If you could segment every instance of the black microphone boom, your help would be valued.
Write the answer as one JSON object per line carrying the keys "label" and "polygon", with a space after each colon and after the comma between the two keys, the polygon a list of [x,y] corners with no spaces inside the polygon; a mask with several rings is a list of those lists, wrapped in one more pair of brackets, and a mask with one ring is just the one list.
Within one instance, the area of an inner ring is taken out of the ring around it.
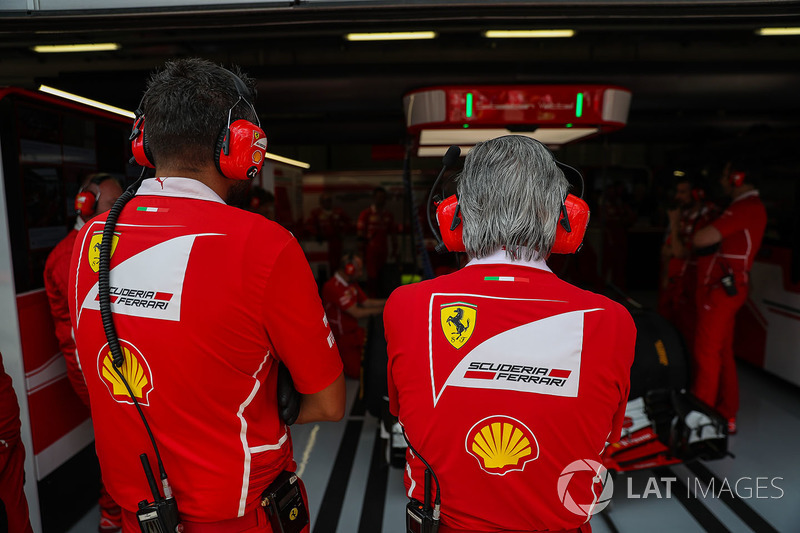
{"label": "black microphone boom", "polygon": [[441,237],[439,233],[434,226],[431,219],[431,205],[434,193],[438,184],[447,168],[452,167],[457,162],[461,152],[460,146],[455,145],[451,145],[447,150],[443,158],[443,166],[431,188],[428,199],[426,212],[428,224],[434,236],[438,242],[437,251],[441,251],[440,248],[443,244]]}

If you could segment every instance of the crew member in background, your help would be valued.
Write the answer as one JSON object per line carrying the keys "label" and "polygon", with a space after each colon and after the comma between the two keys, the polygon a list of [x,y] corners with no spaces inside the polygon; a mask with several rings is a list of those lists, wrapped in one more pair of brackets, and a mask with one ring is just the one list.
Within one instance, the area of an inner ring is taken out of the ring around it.
{"label": "crew member in background", "polygon": [[275,198],[272,193],[259,186],[253,185],[250,191],[247,205],[247,209],[252,212],[259,214],[270,220],[275,220]]}
{"label": "crew member in background", "polygon": [[[423,502],[425,459],[441,485],[441,533],[466,532],[590,531],[587,514],[577,505],[593,506],[602,492],[601,455],[607,442],[619,440],[627,401],[636,332],[631,315],[618,303],[564,282],[551,272],[545,261],[554,245],[557,225],[569,185],[551,153],[543,145],[527,137],[510,135],[479,143],[468,153],[457,187],[463,227],[463,242],[471,262],[455,273],[396,289],[387,301],[384,317],[389,360],[388,378],[391,413],[397,415],[415,452],[408,450],[405,483],[409,496]],[[569,497],[566,501],[560,480],[569,472]]]}
{"label": "crew member in background", "polygon": [[[78,232],[86,222],[94,216],[108,211],[123,191],[118,181],[108,173],[96,173],[88,176],[84,181],[75,199],[75,208],[76,220],[73,229],[53,248],[46,261],[44,273],[44,283],[60,349],[66,361],[67,375],[71,385],[83,403],[89,408],[89,396],[82,371],[76,356],[68,305],[68,281],[71,255]],[[100,533],[118,531],[121,526],[121,509],[106,491],[101,478],[99,499],[100,519],[98,529]]]}
{"label": "crew member in background", "polygon": [[696,232],[707,225],[718,213],[716,206],[705,199],[704,190],[695,184],[690,177],[685,175],[676,180],[675,206],[667,211],[669,219],[669,233],[662,247],[662,272],[659,299],[659,313],[675,325],[686,341],[687,346],[693,347],[696,320],[697,268],[697,259],[694,254],[692,239]]}
{"label": "crew member in background", "polygon": [[366,336],[364,328],[359,325],[359,319],[382,313],[386,299],[374,299],[368,298],[357,282],[363,274],[363,265],[360,255],[346,254],[341,257],[339,270],[324,284],[322,294],[323,304],[343,362],[345,375],[356,379],[360,378],[361,362]]}
{"label": "crew member in background", "polygon": [[381,276],[390,255],[390,243],[392,255],[397,252],[396,226],[393,215],[386,208],[386,201],[387,191],[382,187],[376,187],[373,191],[373,204],[361,212],[357,222],[357,234],[360,244],[360,251],[364,259],[367,278],[367,294],[373,297],[379,296]]}
{"label": "crew member in background", "polygon": [[322,193],[319,198],[319,206],[313,209],[305,223],[305,228],[308,235],[319,242],[327,242],[328,248],[328,254],[329,272],[335,272],[339,267],[339,262],[343,252],[343,239],[345,234],[351,230],[351,220],[341,208],[333,207],[333,201],[330,193]]}
{"label": "crew member in background", "polygon": [[98,308],[99,231],[105,227],[106,216],[97,217],[81,228],[72,257],[69,300],[78,355],[90,395],[98,455],[108,491],[123,508],[123,533],[140,532],[135,513],[141,500],[153,501],[139,456],[145,452],[157,477],[159,471],[152,446],[129,393],[114,367],[125,377],[153,432],[186,532],[272,531],[260,502],[262,493],[282,472],[295,470],[290,430],[279,416],[277,393],[279,361],[287,367],[302,398],[297,423],[340,419],[344,413],[345,389],[341,362],[319,298],[317,287],[299,244],[287,230],[262,216],[227,205],[225,199],[250,188],[250,179],[258,173],[267,143],[252,104],[254,82],[205,60],[193,58],[169,61],[150,78],[135,128],[134,153],[139,163],[155,166],[155,178],[146,179],[120,213],[111,248],[110,306],[124,364],[116,368]]}
{"label": "crew member in background", "polygon": [[20,436],[20,411],[11,378],[4,370],[2,354],[0,354],[0,531],[12,533],[32,533],[27,502],[24,490],[24,481],[25,477],[24,466],[25,451]]}
{"label": "crew member in background", "polygon": [[767,222],[766,210],[751,180],[751,172],[729,163],[725,168],[720,182],[725,193],[732,198],[732,202],[719,217],[695,234],[693,241],[696,248],[718,245],[718,249],[698,274],[702,282],[699,286],[692,393],[702,401],[715,409],[728,420],[729,433],[736,433],[736,417],[739,406],[739,394],[738,379],[733,350],[735,315],[747,299],[750,281],[749,275],[755,256],[761,245]]}

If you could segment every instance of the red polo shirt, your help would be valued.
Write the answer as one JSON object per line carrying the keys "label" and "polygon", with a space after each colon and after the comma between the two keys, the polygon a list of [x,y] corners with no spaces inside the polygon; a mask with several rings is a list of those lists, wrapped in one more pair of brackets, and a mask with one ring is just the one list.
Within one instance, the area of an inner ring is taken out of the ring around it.
{"label": "red polo shirt", "polygon": [[[277,361],[285,362],[300,393],[316,393],[331,384],[343,370],[312,275],[299,244],[287,230],[261,216],[228,206],[209,188],[193,179],[169,177],[146,180],[124,209],[116,226],[110,276],[113,317],[125,360],[122,369],[154,433],[183,518],[190,521],[211,522],[242,516],[259,504],[259,495],[279,472],[293,465],[290,432],[278,417],[276,402]],[[154,453],[127,391],[114,372],[99,313],[97,274],[100,238],[106,214],[84,225],[76,241],[70,281],[70,308],[78,353],[90,394],[98,455],[108,491],[125,510],[136,511],[139,500],[152,500],[138,456],[147,452],[155,473]]]}
{"label": "red polo shirt", "polygon": [[[557,278],[542,262],[508,262],[502,252],[481,260],[474,260],[458,272],[394,290],[383,314],[389,357],[388,372],[390,407],[405,428],[411,444],[432,467],[441,485],[442,523],[450,528],[481,531],[526,531],[574,529],[588,520],[586,514],[574,514],[564,502],[568,494],[578,505],[591,505],[598,495],[593,472],[574,472],[574,461],[599,463],[605,444],[619,439],[629,388],[629,374],[634,354],[635,328],[630,314],[620,305],[600,295],[581,290]],[[422,501],[424,466],[409,450],[405,481],[408,495]]]}
{"label": "red polo shirt", "polygon": [[752,266],[755,256],[761,245],[767,222],[767,213],[757,190],[752,190],[736,198],[722,214],[711,223],[720,233],[722,237],[718,251],[709,261],[701,263],[703,267],[703,284],[708,285],[716,285],[729,269],[738,283],[747,283],[750,270]]}

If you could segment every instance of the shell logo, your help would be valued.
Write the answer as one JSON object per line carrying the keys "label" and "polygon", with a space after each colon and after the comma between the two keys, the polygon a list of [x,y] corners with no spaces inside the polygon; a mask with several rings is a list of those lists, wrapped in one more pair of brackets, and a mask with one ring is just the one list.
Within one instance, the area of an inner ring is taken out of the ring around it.
{"label": "shell logo", "polygon": [[[148,397],[153,388],[152,374],[149,365],[143,355],[130,343],[120,340],[120,345],[124,358],[123,364],[119,371],[125,379],[138,403],[145,406],[149,405]],[[129,391],[114,368],[113,361],[113,356],[107,344],[100,351],[98,358],[98,373],[115,402],[133,404]]]}
{"label": "shell logo", "polygon": [[255,150],[252,154],[252,161],[255,165],[259,163],[263,160],[263,156],[264,157],[262,152],[258,150]]}
{"label": "shell logo", "polygon": [[485,418],[474,425],[469,431],[465,440],[466,451],[478,461],[480,468],[490,474],[502,476],[511,471],[522,471],[527,463],[537,459],[539,455],[539,448],[537,440],[532,432],[525,424],[518,420],[507,416],[498,415]]}

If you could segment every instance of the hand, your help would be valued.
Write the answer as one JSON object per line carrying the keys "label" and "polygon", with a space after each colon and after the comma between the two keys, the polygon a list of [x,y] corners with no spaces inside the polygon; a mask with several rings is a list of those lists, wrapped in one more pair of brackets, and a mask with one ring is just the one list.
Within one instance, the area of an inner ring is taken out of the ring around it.
{"label": "hand", "polygon": [[288,425],[292,425],[296,420],[300,411],[302,397],[300,393],[294,388],[293,381],[287,367],[281,362],[278,367],[277,399],[279,414],[282,420]]}

